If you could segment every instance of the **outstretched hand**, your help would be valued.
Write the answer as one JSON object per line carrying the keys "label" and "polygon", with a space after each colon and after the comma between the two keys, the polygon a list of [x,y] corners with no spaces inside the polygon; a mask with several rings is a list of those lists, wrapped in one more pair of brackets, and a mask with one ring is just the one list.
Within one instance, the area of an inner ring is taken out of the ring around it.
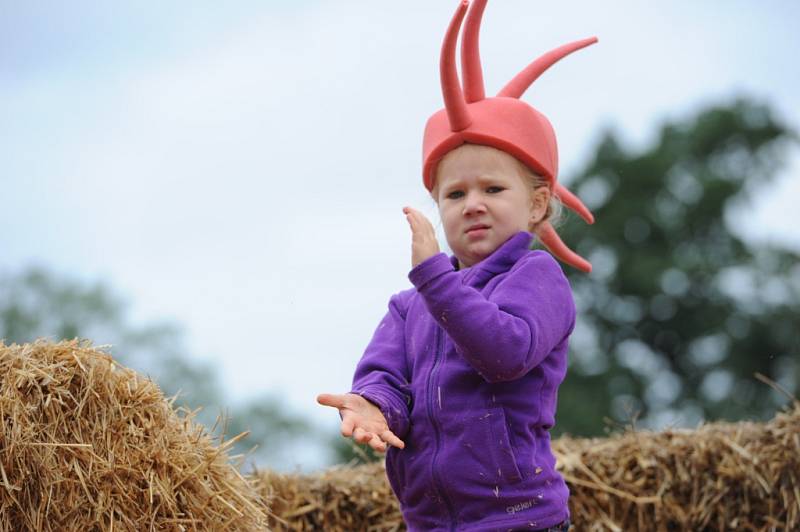
{"label": "outstretched hand", "polygon": [[419,211],[410,207],[404,207],[403,212],[406,216],[412,232],[412,268],[429,258],[439,253],[440,249],[435,235],[435,231],[430,221]]}
{"label": "outstretched hand", "polygon": [[389,428],[386,420],[379,408],[358,394],[346,393],[348,394],[321,394],[316,398],[319,404],[333,407],[339,410],[342,418],[341,433],[343,437],[352,437],[356,442],[370,445],[374,450],[382,453],[387,450],[387,444],[403,449],[405,443],[397,437]]}

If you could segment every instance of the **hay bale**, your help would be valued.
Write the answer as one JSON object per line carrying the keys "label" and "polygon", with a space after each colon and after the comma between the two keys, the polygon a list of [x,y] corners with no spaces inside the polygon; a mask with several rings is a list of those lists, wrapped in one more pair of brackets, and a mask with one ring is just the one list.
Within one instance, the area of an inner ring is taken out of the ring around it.
{"label": "hay bale", "polygon": [[[800,404],[780,414],[767,423],[712,423],[693,430],[671,430],[658,433],[634,431],[604,439],[561,438],[554,441],[553,448],[558,460],[558,469],[566,479],[571,492],[570,505],[575,531],[747,530],[751,531],[800,530]],[[273,524],[279,529],[348,531],[355,530],[404,530],[396,500],[390,490],[382,463],[355,467],[340,467],[314,475],[281,475],[262,470],[250,478],[276,515]]]}
{"label": "hay bale", "polygon": [[267,470],[256,471],[249,478],[267,504],[271,510],[270,525],[277,530],[343,532],[361,531],[370,532],[388,532],[406,529],[396,500],[386,479],[384,464],[381,462],[358,466],[338,466],[317,474],[305,475],[280,474]]}
{"label": "hay bale", "polygon": [[265,505],[227,457],[227,449],[232,440],[217,447],[205,430],[193,421],[190,413],[173,407],[154,383],[115,363],[108,354],[78,341],[56,343],[40,342],[0,347],[0,531],[127,530],[260,530],[266,528]]}
{"label": "hay bale", "polygon": [[561,438],[553,443],[559,469],[570,486],[572,516],[579,530],[595,531],[606,530],[740,530],[759,531],[800,530],[800,405],[796,403],[791,409],[780,413],[769,422],[711,423],[694,430],[668,430],[660,433],[631,431],[608,439],[583,439]]}

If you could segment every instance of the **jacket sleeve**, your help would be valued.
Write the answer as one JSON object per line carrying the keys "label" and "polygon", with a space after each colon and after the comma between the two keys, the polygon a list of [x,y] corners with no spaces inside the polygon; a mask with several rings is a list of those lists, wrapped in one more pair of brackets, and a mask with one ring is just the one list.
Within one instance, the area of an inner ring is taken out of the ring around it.
{"label": "jacket sleeve", "polygon": [[351,393],[358,394],[378,406],[386,419],[391,431],[402,439],[408,430],[411,399],[409,370],[407,365],[405,343],[405,306],[402,301],[403,295],[411,291],[396,294],[390,299],[388,312],[381,321],[356,368]]}
{"label": "jacket sleeve", "polygon": [[421,295],[431,315],[452,339],[459,354],[488,382],[498,382],[518,379],[540,364],[548,354],[573,331],[576,313],[570,286],[558,263],[547,253],[535,252],[527,255],[500,281],[488,298],[477,290],[465,285],[445,254],[441,253],[424,261],[411,270],[409,278]]}

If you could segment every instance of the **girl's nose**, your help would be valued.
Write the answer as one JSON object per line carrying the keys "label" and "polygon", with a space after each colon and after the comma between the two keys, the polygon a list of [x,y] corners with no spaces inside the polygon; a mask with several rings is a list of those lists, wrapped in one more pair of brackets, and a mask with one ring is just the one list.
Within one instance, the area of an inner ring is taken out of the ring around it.
{"label": "girl's nose", "polygon": [[466,195],[463,212],[465,216],[483,213],[487,210],[486,209],[483,199],[479,193],[470,192]]}

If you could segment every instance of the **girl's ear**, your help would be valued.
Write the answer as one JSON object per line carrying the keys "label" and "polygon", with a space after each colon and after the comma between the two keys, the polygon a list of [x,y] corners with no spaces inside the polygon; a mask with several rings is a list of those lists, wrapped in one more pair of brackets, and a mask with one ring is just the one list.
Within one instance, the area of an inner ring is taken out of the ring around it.
{"label": "girl's ear", "polygon": [[530,223],[535,226],[537,224],[544,218],[547,212],[551,194],[548,186],[537,186],[532,192],[531,200],[532,206]]}

